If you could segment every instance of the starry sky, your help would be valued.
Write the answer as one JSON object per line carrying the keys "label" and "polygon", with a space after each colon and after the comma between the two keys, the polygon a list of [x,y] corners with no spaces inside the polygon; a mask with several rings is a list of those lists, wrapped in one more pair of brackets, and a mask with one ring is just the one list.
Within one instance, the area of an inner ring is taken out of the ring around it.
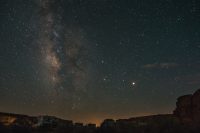
{"label": "starry sky", "polygon": [[181,95],[192,93],[200,87],[200,2],[197,0],[13,0],[0,0],[0,7],[0,112],[7,112],[31,115],[52,115],[57,117],[86,123],[91,122],[97,124],[106,118],[112,118],[114,119],[156,114],[171,113],[175,107],[176,98]]}

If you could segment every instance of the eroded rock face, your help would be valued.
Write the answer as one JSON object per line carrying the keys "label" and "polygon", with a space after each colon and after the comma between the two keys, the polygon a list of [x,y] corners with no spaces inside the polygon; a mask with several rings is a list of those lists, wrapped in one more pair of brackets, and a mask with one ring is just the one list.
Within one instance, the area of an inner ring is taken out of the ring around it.
{"label": "eroded rock face", "polygon": [[192,99],[192,108],[193,120],[196,122],[200,123],[200,89],[194,93]]}
{"label": "eroded rock face", "polygon": [[174,115],[178,117],[182,122],[187,123],[199,123],[200,121],[200,88],[199,90],[194,93],[195,94],[190,95],[186,95],[182,96],[177,99],[176,108],[174,112]]}
{"label": "eroded rock face", "polygon": [[192,120],[192,95],[185,95],[183,96],[182,96],[177,99],[176,106],[177,106],[175,112],[174,110],[174,114],[180,118],[181,120],[182,121],[187,122],[191,122]]}

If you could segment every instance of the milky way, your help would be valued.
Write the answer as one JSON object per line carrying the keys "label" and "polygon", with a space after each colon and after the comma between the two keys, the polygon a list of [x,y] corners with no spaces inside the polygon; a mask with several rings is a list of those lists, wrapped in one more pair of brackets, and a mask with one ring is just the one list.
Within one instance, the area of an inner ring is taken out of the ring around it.
{"label": "milky way", "polygon": [[88,78],[88,73],[86,57],[87,52],[86,40],[83,32],[81,29],[74,26],[70,26],[62,24],[62,15],[57,8],[53,7],[55,1],[45,0],[38,1],[39,15],[39,26],[40,28],[39,33],[39,37],[38,42],[41,53],[41,60],[44,67],[44,73],[46,80],[47,87],[54,89],[49,91],[55,90],[55,95],[60,95],[61,91],[65,90],[65,96],[69,97],[73,100],[72,108],[76,107],[80,100],[80,94],[86,91],[87,80]]}
{"label": "milky way", "polygon": [[160,0],[156,1],[142,0],[17,0],[0,0],[0,98],[0,111],[33,115],[51,115],[66,119],[71,119],[75,121],[92,122],[99,122],[105,118],[122,118],[142,115],[162,113],[168,113],[175,108],[175,101],[180,95],[193,93],[196,89],[200,87],[200,26],[200,1],[196,0]]}
{"label": "milky way", "polygon": [[56,26],[55,15],[53,11],[51,5],[55,2],[53,1],[46,0],[44,1],[38,1],[39,6],[40,10],[39,14],[40,16],[40,22],[39,38],[38,42],[40,46],[39,49],[41,52],[41,56],[42,54],[41,60],[46,68],[46,77],[44,78],[48,78],[48,83],[52,83],[49,85],[53,85],[53,88],[57,89],[58,85],[61,81],[61,77],[59,76],[59,72],[62,66],[61,65],[62,63],[58,56],[58,54],[56,50],[58,50],[59,43],[57,37],[58,39],[59,34],[56,29],[55,26]]}

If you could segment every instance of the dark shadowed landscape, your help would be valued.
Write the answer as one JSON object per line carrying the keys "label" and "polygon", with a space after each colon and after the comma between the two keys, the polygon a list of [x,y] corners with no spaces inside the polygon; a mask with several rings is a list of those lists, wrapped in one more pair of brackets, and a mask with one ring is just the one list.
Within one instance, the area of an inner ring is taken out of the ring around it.
{"label": "dark shadowed landscape", "polygon": [[200,129],[200,90],[197,90],[194,94],[186,95],[182,96],[177,99],[176,108],[172,114],[164,114],[160,115],[144,116],[126,119],[120,119],[116,120],[110,119],[105,119],[98,128],[95,124],[89,123],[91,124],[75,123],[70,120],[65,120],[61,119],[51,116],[39,116],[35,117],[23,115],[4,113],[0,113],[0,132],[3,133],[25,133],[23,132],[30,133],[199,133]]}

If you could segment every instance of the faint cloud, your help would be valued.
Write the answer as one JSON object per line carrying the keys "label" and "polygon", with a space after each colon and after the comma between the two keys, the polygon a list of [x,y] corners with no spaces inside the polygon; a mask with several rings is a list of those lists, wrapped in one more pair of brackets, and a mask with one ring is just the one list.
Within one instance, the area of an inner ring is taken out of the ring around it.
{"label": "faint cloud", "polygon": [[159,68],[164,69],[173,68],[179,66],[179,64],[172,62],[164,62],[162,63],[158,63],[146,64],[142,66],[143,68],[148,69],[152,69]]}
{"label": "faint cloud", "polygon": [[156,63],[152,64],[146,64],[141,67],[145,68],[155,68],[159,65]]}
{"label": "faint cloud", "polygon": [[166,68],[177,67],[179,65],[176,63],[161,63],[160,66],[162,68]]}

